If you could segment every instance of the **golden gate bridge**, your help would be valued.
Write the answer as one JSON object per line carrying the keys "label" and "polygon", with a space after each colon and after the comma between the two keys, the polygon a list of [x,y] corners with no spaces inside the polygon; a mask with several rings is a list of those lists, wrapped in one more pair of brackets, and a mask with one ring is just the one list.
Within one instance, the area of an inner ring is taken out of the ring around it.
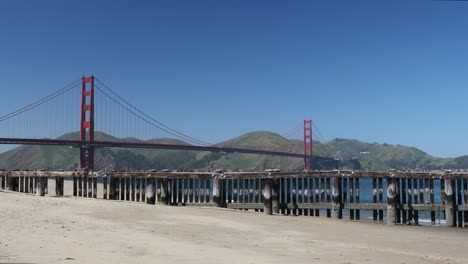
{"label": "golden gate bridge", "polygon": [[[116,93],[96,77],[88,76],[72,82],[61,89],[30,104],[0,117],[0,144],[23,145],[39,145],[66,146],[78,148],[80,152],[78,169],[89,170],[94,170],[94,157],[96,148],[138,148],[201,151],[232,153],[244,153],[299,158],[304,159],[304,170],[310,170],[312,162],[321,160],[334,162],[333,158],[313,156],[312,127],[312,120],[304,120],[303,126],[304,152],[300,153],[261,149],[257,146],[251,148],[214,145],[181,132],[166,125],[142,111]],[[141,141],[152,138],[170,138],[180,140],[168,143]],[[110,136],[99,138],[98,131]],[[79,135],[71,135],[78,130],[79,127]]]}

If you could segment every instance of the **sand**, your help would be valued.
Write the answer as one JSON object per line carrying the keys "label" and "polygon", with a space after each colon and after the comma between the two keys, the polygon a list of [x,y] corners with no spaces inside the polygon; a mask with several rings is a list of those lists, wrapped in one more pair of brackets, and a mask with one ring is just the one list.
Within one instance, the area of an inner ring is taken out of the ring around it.
{"label": "sand", "polygon": [[37,197],[33,195],[7,192],[0,192],[0,263],[467,263],[468,252],[465,248],[468,241],[468,233],[465,229],[434,227],[389,226],[378,223],[355,222],[322,218],[285,216],[266,216],[260,213],[214,208],[174,207],[108,200],[70,197]]}

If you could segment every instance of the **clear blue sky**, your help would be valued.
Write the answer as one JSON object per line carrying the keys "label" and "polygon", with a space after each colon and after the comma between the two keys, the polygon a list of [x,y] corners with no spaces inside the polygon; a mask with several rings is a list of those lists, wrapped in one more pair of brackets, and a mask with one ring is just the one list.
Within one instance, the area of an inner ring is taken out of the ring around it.
{"label": "clear blue sky", "polygon": [[0,113],[6,113],[43,96],[84,75],[94,74],[127,99],[168,125],[210,142],[218,142],[250,131],[265,130],[284,133],[304,119],[312,119],[326,138],[352,138],[365,141],[415,146],[433,155],[450,156],[468,154],[468,105],[468,2],[421,1],[252,1],[7,1],[0,1],[0,71],[2,98]]}

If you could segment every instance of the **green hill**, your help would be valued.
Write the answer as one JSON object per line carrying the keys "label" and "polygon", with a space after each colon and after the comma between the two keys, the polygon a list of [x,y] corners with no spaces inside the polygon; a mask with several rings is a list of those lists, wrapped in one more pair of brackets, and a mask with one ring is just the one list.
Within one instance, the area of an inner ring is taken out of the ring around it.
{"label": "green hill", "polygon": [[[221,168],[228,170],[256,170],[261,171],[268,168],[279,168],[283,170],[299,170],[303,168],[303,160],[296,158],[279,157],[253,154],[196,152],[197,151],[143,149],[106,148],[96,150],[95,165],[97,170],[107,169],[130,170],[165,169],[185,169],[208,170]],[[468,155],[456,158],[439,158],[431,156],[417,148],[405,146],[362,142],[357,140],[341,139],[336,139],[324,144],[314,141],[313,155],[332,157],[344,160],[344,168],[371,170],[406,169],[451,169],[468,168]],[[21,146],[0,154],[0,168],[11,169],[76,169],[79,156],[78,149],[66,147],[52,146]],[[272,132],[260,131],[245,134],[227,141],[216,144],[216,146],[233,147],[242,147],[298,153],[303,153],[303,143],[299,140],[290,140]],[[121,141],[144,142],[174,144],[188,144],[179,140],[163,138],[144,141],[132,138],[116,138],[98,131],[95,136],[96,140],[105,141]],[[63,135],[58,139],[79,139],[79,133],[75,132]],[[317,163],[312,166],[317,169],[331,169],[330,164]]]}
{"label": "green hill", "polygon": [[[124,149],[122,148],[108,148],[104,149],[97,149],[95,156],[95,166],[97,170],[108,169],[119,169],[123,170],[138,169],[174,169],[183,168],[193,160],[196,159],[196,153],[191,151],[173,150]],[[58,146],[22,146],[0,154],[0,168],[12,169],[15,168],[27,168],[32,169],[36,168],[55,169],[74,169],[78,167],[79,153],[78,149]],[[173,139],[154,139],[146,141],[130,138],[119,139],[97,131],[95,135],[95,140],[100,141],[121,141],[144,142],[175,144],[187,144],[185,142]],[[57,139],[79,139],[79,132],[73,132],[60,137]]]}
{"label": "green hill", "polygon": [[468,168],[468,158],[465,160],[459,158],[460,160],[449,158],[439,158],[431,156],[424,152],[416,148],[399,145],[382,144],[374,143],[367,143],[356,140],[342,139],[336,139],[321,146],[325,155],[345,159],[354,159],[358,161],[362,169],[367,170],[409,169],[429,169],[460,168]]}

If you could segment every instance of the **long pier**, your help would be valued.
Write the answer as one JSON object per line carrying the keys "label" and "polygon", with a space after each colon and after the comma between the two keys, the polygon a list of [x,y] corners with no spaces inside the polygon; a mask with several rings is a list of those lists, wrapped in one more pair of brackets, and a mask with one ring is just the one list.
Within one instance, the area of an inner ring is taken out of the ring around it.
{"label": "long pier", "polygon": [[[277,171],[255,172],[159,172],[77,171],[8,170],[0,170],[1,189],[45,196],[48,192],[48,179],[55,179],[55,196],[67,195],[79,197],[129,201],[142,203],[178,206],[206,206],[221,207],[242,210],[254,210],[268,215],[275,214],[312,216],[324,216],[338,219],[363,220],[363,216],[377,222],[385,222],[389,224],[411,224],[418,225],[426,216],[432,225],[441,225],[463,227],[468,226],[468,172],[444,171],[419,172],[405,171],[301,171],[281,172]],[[72,186],[72,193],[64,195],[64,184],[66,178]]]}

